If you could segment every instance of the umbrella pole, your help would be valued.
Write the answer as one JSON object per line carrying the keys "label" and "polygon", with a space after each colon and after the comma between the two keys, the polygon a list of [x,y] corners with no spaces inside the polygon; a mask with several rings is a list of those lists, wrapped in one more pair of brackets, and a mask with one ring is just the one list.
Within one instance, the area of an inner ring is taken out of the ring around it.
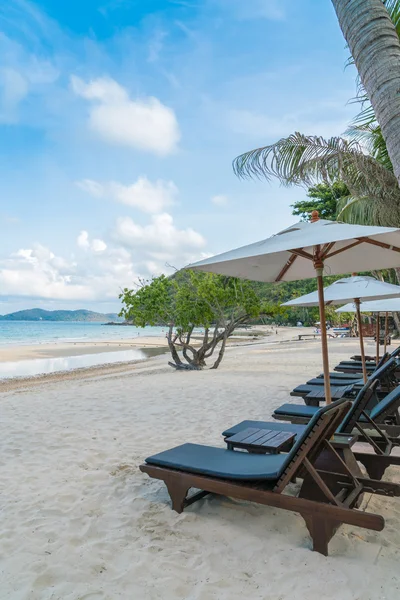
{"label": "umbrella pole", "polygon": [[386,354],[387,346],[388,328],[388,312],[385,312],[385,328],[384,347],[384,354]]}
{"label": "umbrella pole", "polygon": [[378,364],[379,360],[379,351],[380,331],[380,315],[379,311],[376,315],[376,364]]}
{"label": "umbrella pole", "polygon": [[321,337],[322,351],[323,363],[324,383],[326,404],[331,404],[331,395],[329,371],[329,363],[328,350],[326,326],[325,309],[323,282],[323,268],[316,268],[318,289],[318,290],[320,321]]}
{"label": "umbrella pole", "polygon": [[356,312],[357,316],[357,320],[359,333],[360,347],[361,359],[362,363],[363,375],[364,383],[368,382],[367,381],[367,374],[365,357],[364,346],[362,327],[361,315],[360,310],[360,299],[355,299]]}

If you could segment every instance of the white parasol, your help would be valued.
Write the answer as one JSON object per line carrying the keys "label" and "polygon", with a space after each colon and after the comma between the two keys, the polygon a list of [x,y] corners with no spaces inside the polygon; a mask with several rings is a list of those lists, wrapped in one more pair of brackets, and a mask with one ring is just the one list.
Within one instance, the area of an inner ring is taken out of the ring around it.
{"label": "white parasol", "polygon": [[318,219],[318,213],[314,210],[311,222],[299,222],[269,238],[195,263],[186,268],[205,271],[252,280],[268,282],[291,281],[311,278],[317,276],[319,300],[325,393],[327,404],[331,400],[329,380],[329,367],[323,289],[323,272],[334,274],[400,266],[400,229],[354,225]]}
{"label": "white parasol", "polygon": [[[387,341],[389,332],[388,323],[388,313],[400,312],[400,298],[393,298],[376,300],[374,301],[362,302],[360,306],[360,311],[363,313],[377,313],[377,357],[377,361],[379,358],[379,317],[380,313],[385,313],[384,352],[386,354]],[[339,313],[352,312],[356,312],[356,307],[354,303],[348,303],[335,311]]]}
{"label": "white parasol", "polygon": [[[354,303],[354,311],[356,312],[359,332],[360,346],[362,364],[364,381],[366,382],[367,376],[360,309],[360,301],[396,297],[400,303],[400,286],[395,285],[380,281],[372,277],[366,276],[354,276],[346,278],[340,279],[324,289],[324,298],[326,304],[340,304],[347,303],[351,299]],[[290,306],[294,307],[299,306],[306,307],[319,306],[318,292],[312,292],[285,303],[281,306]],[[379,332],[378,334],[377,343],[379,345]]]}

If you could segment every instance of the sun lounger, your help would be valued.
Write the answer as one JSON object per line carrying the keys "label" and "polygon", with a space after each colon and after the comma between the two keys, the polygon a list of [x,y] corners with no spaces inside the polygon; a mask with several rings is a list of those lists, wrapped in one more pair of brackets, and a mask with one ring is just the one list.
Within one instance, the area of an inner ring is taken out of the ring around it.
{"label": "sun lounger", "polygon": [[[314,550],[327,556],[329,541],[340,524],[345,523],[379,531],[384,528],[384,520],[381,516],[354,509],[360,497],[366,491],[386,495],[400,495],[400,487],[395,484],[354,477],[349,470],[348,475],[317,471],[313,465],[322,451],[327,448],[336,453],[328,441],[350,408],[349,401],[340,401],[318,410],[289,453],[272,455],[253,454],[194,444],[185,444],[150,457],[139,468],[151,477],[164,481],[172,501],[172,508],[179,513],[186,507],[199,500],[209,493],[213,493],[293,511],[301,514],[312,538]],[[303,478],[303,484],[297,496],[284,494],[287,485],[297,476]],[[188,493],[191,488],[201,490],[190,497]],[[305,485],[308,474],[313,483],[310,487]],[[318,491],[315,495],[315,485]]]}
{"label": "sun lounger", "polygon": [[[385,420],[393,421],[390,431],[395,431],[400,433],[400,429],[398,421],[398,411],[400,404],[400,386],[398,386],[377,403],[372,409],[369,408],[370,404],[370,396],[366,396],[365,391],[368,390],[373,394],[373,389],[367,383],[357,396],[353,403],[353,407],[355,411],[361,411],[356,421],[366,425],[372,421],[383,429],[385,429]],[[288,403],[283,405],[275,410],[272,416],[274,419],[286,421],[299,424],[307,424],[312,417],[317,413],[319,407],[292,404]],[[369,404],[364,404],[366,397]]]}
{"label": "sun lounger", "polygon": [[[325,401],[325,392],[322,378],[320,384],[317,383],[319,378],[314,379],[316,380],[311,380],[307,383],[296,387],[290,394],[292,396],[302,397],[308,406],[318,406],[320,402]],[[375,381],[379,381],[381,387],[384,392],[389,391],[399,383],[393,374],[398,368],[398,363],[396,359],[391,358],[369,375],[368,380],[371,383]],[[351,398],[355,397],[363,385],[363,380],[360,379],[355,382],[349,383],[342,385],[331,386],[332,399],[339,399],[343,397]],[[378,402],[378,396],[374,399]],[[316,394],[319,390],[320,395]]]}
{"label": "sun lounger", "polygon": [[[330,373],[330,379],[341,380],[346,381],[358,379],[362,379],[358,373],[347,373],[339,372],[335,371]],[[374,373],[378,369],[384,364],[391,358],[396,358],[391,356],[386,352],[381,358],[377,366],[374,366]],[[316,379],[324,380],[324,374],[322,373]]]}
{"label": "sun lounger", "polygon": [[[353,355],[350,361],[341,361],[340,365],[341,364],[348,364],[352,361],[357,362],[361,364],[362,359],[361,355]],[[392,353],[386,353],[388,357],[390,357],[394,358],[400,355],[400,346],[399,346],[393,350]],[[376,365],[376,357],[374,356],[365,356],[365,360],[371,365],[372,364]]]}
{"label": "sun lounger", "polygon": [[[370,378],[378,372],[379,374],[380,384],[383,389],[390,391],[394,386],[398,384],[398,380],[395,374],[399,367],[398,361],[393,358],[384,361],[380,361],[379,366],[375,368],[373,372],[369,374]],[[364,383],[363,378],[356,374],[335,373],[330,373],[330,382],[331,386],[357,385],[362,386]],[[306,385],[317,385],[321,386],[324,380],[323,375],[309,380]]]}
{"label": "sun lounger", "polygon": [[[361,376],[363,372],[362,363],[353,361],[344,361],[335,367],[334,370],[337,373],[341,373],[353,375],[358,374]],[[386,353],[381,358],[377,366],[375,362],[372,364],[366,364],[366,369],[368,374],[372,373],[388,360],[392,358],[394,359],[398,356],[398,352],[393,356]]]}
{"label": "sun lounger", "polygon": [[[354,455],[355,459],[364,465],[370,477],[377,480],[382,478],[387,467],[393,465],[400,465],[400,456],[391,456],[392,448],[400,446],[400,427],[391,428],[392,436],[379,424],[379,420],[388,416],[400,406],[400,388],[390,393],[369,413],[367,408],[373,389],[366,385],[361,392],[357,400],[353,402],[351,408],[337,429],[336,434],[349,435],[357,433],[359,441],[368,443],[373,450],[375,454],[355,451]],[[246,420],[224,431],[222,435],[228,438],[248,428],[263,429],[293,433],[297,436],[302,435],[307,425],[297,423],[252,421]],[[276,420],[281,418],[278,411],[277,416],[273,415]],[[312,410],[311,412],[315,414],[318,411]],[[300,413],[302,408],[309,408],[300,406]],[[376,381],[373,385],[377,385]]]}

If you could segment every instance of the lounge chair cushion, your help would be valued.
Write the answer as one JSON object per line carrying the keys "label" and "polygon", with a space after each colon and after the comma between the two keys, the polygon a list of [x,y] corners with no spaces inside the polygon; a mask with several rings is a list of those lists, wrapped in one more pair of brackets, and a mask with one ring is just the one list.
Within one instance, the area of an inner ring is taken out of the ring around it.
{"label": "lounge chair cushion", "polygon": [[[312,385],[302,384],[293,389],[290,395],[295,396],[305,396],[312,391],[315,391],[316,387],[316,386]],[[324,389],[324,384],[323,380],[321,380],[320,385],[321,389]]]}
{"label": "lounge chair cushion", "polygon": [[304,418],[312,418],[316,413],[320,409],[317,407],[311,406],[286,403],[281,406],[274,411],[274,415],[283,415],[294,416],[294,417],[298,416]]}
{"label": "lounge chair cushion", "polygon": [[292,433],[300,434],[304,432],[305,426],[303,425],[279,422],[267,422],[259,421],[245,420],[240,423],[224,431],[222,434],[225,437],[230,437],[243,430],[249,428],[267,429],[272,430],[294,432]]}
{"label": "lounge chair cushion", "polygon": [[[330,372],[329,374],[330,378],[340,379],[341,381],[344,380],[351,380],[351,381],[356,379],[362,381],[358,374],[350,373]],[[322,373],[316,378],[319,379],[324,379],[324,374]]]}
{"label": "lounge chair cushion", "polygon": [[[355,378],[348,378],[342,379],[340,378],[330,377],[329,381],[331,386],[342,386],[359,384],[363,385],[363,379],[357,378],[357,374]],[[321,378],[314,378],[306,382],[306,386],[313,385],[317,385],[321,386]]]}
{"label": "lounge chair cushion", "polygon": [[157,466],[175,469],[193,473],[235,480],[276,480],[282,474],[288,454],[255,454],[195,444],[187,443],[147,458],[146,463]]}

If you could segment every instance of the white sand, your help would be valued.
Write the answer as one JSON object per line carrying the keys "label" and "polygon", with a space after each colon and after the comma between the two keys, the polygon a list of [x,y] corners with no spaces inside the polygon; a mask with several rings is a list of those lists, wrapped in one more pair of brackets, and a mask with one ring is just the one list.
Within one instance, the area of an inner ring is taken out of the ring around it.
{"label": "white sand", "polygon": [[[164,366],[166,357],[159,357],[126,373],[82,380],[62,381],[1,394],[0,447],[0,499],[2,510],[0,528],[0,598],[16,600],[137,600],[225,600],[249,598],[267,600],[355,600],[398,599],[400,592],[400,500],[366,496],[369,510],[384,515],[387,527],[380,533],[343,525],[331,542],[329,558],[310,551],[310,540],[300,515],[267,507],[210,496],[179,515],[171,511],[165,486],[141,473],[137,468],[147,455],[187,441],[223,446],[221,430],[245,418],[268,419],[273,408],[288,400],[290,389],[320,371],[319,342],[309,341],[288,345],[231,348],[219,371],[177,373]],[[357,350],[357,343],[351,340],[331,340],[331,366]],[[386,477],[400,482],[400,468],[389,468]]]}

